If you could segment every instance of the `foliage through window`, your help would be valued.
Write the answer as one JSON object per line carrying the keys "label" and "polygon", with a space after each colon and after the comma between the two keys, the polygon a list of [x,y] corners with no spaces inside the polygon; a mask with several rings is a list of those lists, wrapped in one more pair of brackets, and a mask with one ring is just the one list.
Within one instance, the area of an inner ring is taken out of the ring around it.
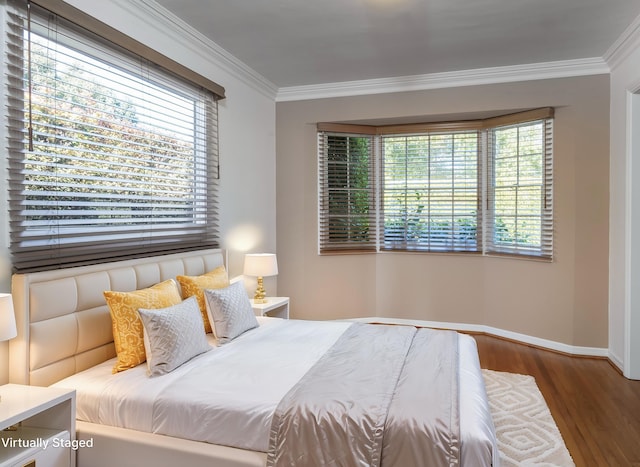
{"label": "foliage through window", "polygon": [[197,87],[42,10],[34,10],[29,21],[20,10],[10,12],[7,35],[9,80],[8,87],[10,138],[10,185],[11,247],[16,270],[28,270],[101,260],[156,251],[178,250],[217,244],[215,195],[217,183],[217,103],[214,95]]}
{"label": "foliage through window", "polygon": [[[345,130],[361,129],[361,133],[340,133],[341,125],[319,124],[319,168],[320,172],[319,245],[321,254],[337,250],[390,250],[522,255],[550,259],[552,255],[553,220],[552,213],[552,109],[540,109],[524,113],[473,122],[385,127],[344,126]],[[369,148],[367,154],[370,160],[355,172],[351,164],[359,158],[351,156],[355,147]]]}

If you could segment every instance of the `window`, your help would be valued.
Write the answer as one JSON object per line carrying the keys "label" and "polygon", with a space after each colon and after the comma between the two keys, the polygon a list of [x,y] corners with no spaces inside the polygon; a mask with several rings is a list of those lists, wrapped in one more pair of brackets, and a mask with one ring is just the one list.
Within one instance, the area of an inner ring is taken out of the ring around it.
{"label": "window", "polygon": [[478,157],[479,135],[477,131],[465,132],[433,133],[382,137],[382,158],[384,170],[382,191],[383,201],[384,228],[382,248],[388,250],[455,251],[478,251],[478,189],[479,185]]}
{"label": "window", "polygon": [[488,183],[489,189],[487,193],[490,221],[486,247],[489,252],[519,254],[552,257],[552,176],[551,119],[547,119],[492,128],[488,133]]}
{"label": "window", "polygon": [[216,195],[218,180],[217,121],[217,95],[42,9],[31,5],[29,16],[19,5],[9,9],[6,39],[8,79],[7,89],[10,135],[9,139],[11,246],[15,271],[37,270],[155,252],[217,246]]}
{"label": "window", "polygon": [[373,139],[371,135],[355,134],[336,134],[329,132],[322,132],[319,136],[319,152],[325,155],[320,159],[320,183],[323,187],[320,203],[320,248],[324,251],[355,250],[375,250],[375,197],[373,177],[374,169]]}
{"label": "window", "polygon": [[[320,253],[338,250],[377,250],[447,252],[520,255],[550,259],[552,255],[553,220],[552,215],[552,109],[545,108],[486,120],[386,127],[358,127],[361,134],[347,134],[346,130],[355,126],[319,124],[320,198],[319,221]],[[368,163],[354,172],[354,152],[360,145],[367,148]],[[376,162],[380,168],[380,182],[376,177]]]}

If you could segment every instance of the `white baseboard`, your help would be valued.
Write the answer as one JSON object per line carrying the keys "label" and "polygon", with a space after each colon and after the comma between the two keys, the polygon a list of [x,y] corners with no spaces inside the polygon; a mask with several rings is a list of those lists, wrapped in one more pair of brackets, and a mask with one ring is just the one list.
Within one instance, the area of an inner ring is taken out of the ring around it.
{"label": "white baseboard", "polygon": [[[401,324],[453,330],[467,332],[484,333],[559,352],[572,355],[581,356],[612,358],[609,349],[605,348],[574,346],[550,340],[540,338],[484,325],[430,321],[395,318],[373,317],[351,319],[354,321],[383,323],[392,324]],[[611,361],[618,366],[619,359],[616,359]]]}
{"label": "white baseboard", "polygon": [[624,374],[624,367],[623,360],[616,355],[616,354],[611,351],[608,352],[608,357],[612,364],[616,366],[620,371],[620,372]]}

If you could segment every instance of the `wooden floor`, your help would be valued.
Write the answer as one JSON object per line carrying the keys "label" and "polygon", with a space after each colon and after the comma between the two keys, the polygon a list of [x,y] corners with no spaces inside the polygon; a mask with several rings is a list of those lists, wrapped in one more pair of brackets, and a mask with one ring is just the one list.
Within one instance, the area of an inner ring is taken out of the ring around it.
{"label": "wooden floor", "polygon": [[482,368],[532,375],[546,400],[568,448],[577,466],[640,466],[640,381],[631,381],[623,377],[607,360],[572,357],[484,335],[473,335],[477,342]]}

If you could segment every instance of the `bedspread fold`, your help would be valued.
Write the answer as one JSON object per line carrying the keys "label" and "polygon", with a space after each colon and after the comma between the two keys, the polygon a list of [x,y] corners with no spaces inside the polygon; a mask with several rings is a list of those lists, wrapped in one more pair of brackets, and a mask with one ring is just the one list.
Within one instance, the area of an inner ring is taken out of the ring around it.
{"label": "bedspread fold", "polygon": [[348,329],[329,350],[281,400],[272,419],[267,463],[269,467],[292,466],[417,466],[421,465],[450,466],[459,465],[460,453],[458,382],[458,346],[456,333],[401,326],[355,324]]}
{"label": "bedspread fold", "polygon": [[430,329],[418,329],[409,352],[388,413],[383,448],[383,466],[460,466],[461,451],[459,396],[458,345],[458,334],[451,331],[438,331]]}

